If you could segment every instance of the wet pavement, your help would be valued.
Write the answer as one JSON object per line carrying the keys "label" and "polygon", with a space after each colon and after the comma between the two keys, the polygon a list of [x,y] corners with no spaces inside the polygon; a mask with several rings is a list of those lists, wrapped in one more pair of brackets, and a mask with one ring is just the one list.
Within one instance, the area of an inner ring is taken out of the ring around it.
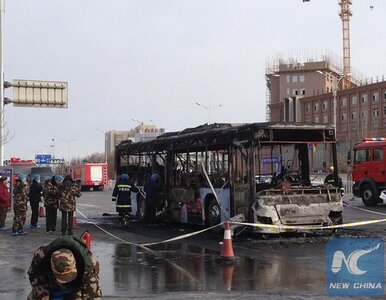
{"label": "wet pavement", "polygon": [[[310,236],[292,235],[271,237],[247,234],[234,238],[233,243],[237,261],[233,263],[225,263],[218,260],[220,249],[218,243],[222,240],[221,236],[211,233],[207,233],[177,242],[156,245],[149,247],[139,247],[134,244],[159,241],[179,235],[176,224],[168,224],[155,228],[143,227],[139,222],[132,223],[129,229],[120,229],[117,225],[117,219],[114,215],[102,217],[103,213],[114,213],[114,208],[111,202],[110,191],[84,193],[77,208],[90,220],[84,220],[78,213],[78,227],[74,233],[78,236],[87,229],[92,233],[92,251],[97,256],[101,266],[100,281],[104,297],[108,299],[146,299],[150,298],[173,299],[227,299],[242,297],[248,299],[327,299],[325,276],[325,253],[326,243],[333,237],[329,234],[321,234]],[[53,240],[57,235],[46,235],[43,228],[39,230],[30,230],[26,237],[11,237],[7,232],[0,232],[0,299],[26,299],[30,289],[28,278],[26,273],[36,248]],[[384,238],[384,224],[357,229],[339,231],[338,236],[348,237],[371,236]],[[376,216],[346,208],[345,217],[347,221],[376,218]],[[182,233],[193,232],[201,228],[185,226]],[[102,231],[89,221],[95,222],[106,231]],[[386,207],[379,206],[378,211],[386,212]],[[7,225],[11,224],[11,214],[7,219]],[[354,201],[353,205],[361,205]],[[44,224],[44,219],[39,220]]]}

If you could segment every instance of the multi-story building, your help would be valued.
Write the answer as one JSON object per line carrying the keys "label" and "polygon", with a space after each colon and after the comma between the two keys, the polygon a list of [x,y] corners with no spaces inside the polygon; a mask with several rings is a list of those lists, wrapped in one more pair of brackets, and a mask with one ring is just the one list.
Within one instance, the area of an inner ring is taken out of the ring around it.
{"label": "multi-story building", "polygon": [[105,133],[105,154],[106,160],[109,164],[109,174],[110,178],[113,178],[115,173],[114,169],[115,153],[115,147],[120,143],[125,140],[130,140],[134,142],[147,141],[153,139],[159,135],[166,132],[165,128],[158,128],[154,125],[141,123],[133,129],[126,131],[111,130]]}
{"label": "multi-story building", "polygon": [[[106,160],[111,160],[110,158],[114,158],[115,152],[115,147],[124,140],[129,140],[127,139],[134,141],[135,139],[135,129],[132,129],[128,131],[111,130],[105,133],[105,150]],[[115,160],[113,159],[112,159],[113,162]]]}
{"label": "multi-story building", "polygon": [[[386,82],[384,77],[361,82],[350,77],[351,83],[346,77],[340,76],[340,70],[328,61],[320,61],[307,63],[279,64],[275,71],[269,70],[266,75],[269,92],[267,100],[267,121],[276,122],[282,121],[289,122],[307,122],[331,124],[336,124],[336,135],[339,142],[338,149],[339,158],[341,169],[345,164],[346,153],[359,141],[365,136],[386,136]],[[326,163],[319,157],[314,160],[315,168],[326,168]],[[334,110],[335,100],[337,104]]]}

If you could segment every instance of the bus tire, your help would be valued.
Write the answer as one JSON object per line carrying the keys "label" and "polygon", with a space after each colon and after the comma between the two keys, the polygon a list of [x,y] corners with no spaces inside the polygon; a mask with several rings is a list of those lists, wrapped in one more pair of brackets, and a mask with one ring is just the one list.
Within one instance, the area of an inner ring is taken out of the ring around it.
{"label": "bus tire", "polygon": [[376,206],[377,204],[377,199],[374,188],[369,184],[365,184],[360,190],[360,194],[363,202],[365,205],[366,206]]}
{"label": "bus tire", "polygon": [[208,206],[207,207],[206,215],[207,217],[207,223],[208,227],[211,227],[221,223],[221,212],[220,207],[215,198],[212,198],[210,201]]}

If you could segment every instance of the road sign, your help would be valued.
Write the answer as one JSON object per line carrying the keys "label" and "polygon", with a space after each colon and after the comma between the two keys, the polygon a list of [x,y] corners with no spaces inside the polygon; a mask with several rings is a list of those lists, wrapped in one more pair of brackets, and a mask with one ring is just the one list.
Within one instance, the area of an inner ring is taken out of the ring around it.
{"label": "road sign", "polygon": [[38,154],[36,155],[35,156],[35,160],[36,164],[41,164],[46,165],[51,163],[51,155],[49,154]]}
{"label": "road sign", "polygon": [[67,82],[51,81],[23,80],[19,80],[15,79],[12,84],[13,90],[13,98],[10,102],[19,107],[31,107],[54,108],[68,108],[68,86]]}
{"label": "road sign", "polygon": [[50,163],[53,164],[63,164],[64,163],[64,159],[51,159]]}

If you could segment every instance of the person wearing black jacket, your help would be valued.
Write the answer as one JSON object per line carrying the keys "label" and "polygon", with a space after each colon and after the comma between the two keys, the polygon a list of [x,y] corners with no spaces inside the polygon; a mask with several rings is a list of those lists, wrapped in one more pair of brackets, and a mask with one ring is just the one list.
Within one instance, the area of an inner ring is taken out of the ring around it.
{"label": "person wearing black jacket", "polygon": [[130,212],[131,214],[131,192],[138,193],[139,189],[129,182],[129,178],[128,174],[122,174],[121,179],[117,183],[113,191],[112,197],[112,201],[116,201],[116,211],[118,212],[120,225],[123,226],[127,225]]}
{"label": "person wearing black jacket", "polygon": [[41,183],[40,182],[40,176],[38,175],[33,175],[32,178],[32,183],[30,187],[29,195],[29,199],[32,213],[31,216],[31,220],[29,228],[32,229],[38,229],[41,227],[38,223],[38,219],[39,203],[40,203],[43,191],[43,187]]}

